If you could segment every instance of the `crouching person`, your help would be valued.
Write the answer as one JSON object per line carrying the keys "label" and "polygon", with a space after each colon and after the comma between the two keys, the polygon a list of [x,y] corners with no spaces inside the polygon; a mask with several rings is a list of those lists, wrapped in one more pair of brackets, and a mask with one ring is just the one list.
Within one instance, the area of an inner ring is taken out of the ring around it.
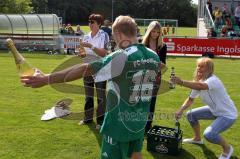
{"label": "crouching person", "polygon": [[225,88],[223,84],[219,78],[213,74],[214,70],[214,65],[213,61],[209,58],[201,58],[197,60],[197,66],[195,72],[193,81],[185,81],[178,77],[172,77],[171,81],[173,81],[179,85],[192,89],[190,95],[185,101],[180,109],[176,113],[176,118],[180,118],[185,110],[192,105],[195,98],[199,96],[206,105],[206,106],[201,107],[193,109],[187,112],[187,118],[194,131],[194,137],[190,139],[184,139],[183,142],[188,143],[203,144],[203,140],[201,139],[200,128],[199,120],[213,120],[212,124],[205,129],[204,134],[205,139],[210,142],[221,146],[223,150],[222,154],[220,155],[219,159],[230,159],[233,152],[233,148],[220,134],[225,131],[229,129],[234,123],[236,121],[238,112],[233,102],[227,93]]}

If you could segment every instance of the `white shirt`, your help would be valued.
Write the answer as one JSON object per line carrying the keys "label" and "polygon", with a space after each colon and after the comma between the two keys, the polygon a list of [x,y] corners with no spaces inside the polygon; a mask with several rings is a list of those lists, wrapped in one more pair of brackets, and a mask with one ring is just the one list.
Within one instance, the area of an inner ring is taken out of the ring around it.
{"label": "white shirt", "polygon": [[219,78],[214,75],[213,75],[210,77],[205,81],[203,82],[207,84],[209,89],[207,90],[192,90],[189,96],[191,98],[197,98],[199,95],[203,102],[209,106],[212,113],[216,116],[223,116],[232,119],[236,119],[238,115],[237,109],[236,108],[233,102],[227,93],[225,88],[223,84],[220,80]]}
{"label": "white shirt", "polygon": [[[91,36],[91,32],[90,32],[86,35],[84,35],[83,40],[83,42],[87,42],[91,44],[95,47],[98,48],[102,48],[107,49],[107,45],[109,41],[109,37],[108,37],[107,33],[100,29],[99,30],[95,36],[93,37]],[[93,61],[100,58],[98,55],[89,48],[85,48],[87,54],[91,55],[96,56],[96,59],[92,60],[90,61]]]}

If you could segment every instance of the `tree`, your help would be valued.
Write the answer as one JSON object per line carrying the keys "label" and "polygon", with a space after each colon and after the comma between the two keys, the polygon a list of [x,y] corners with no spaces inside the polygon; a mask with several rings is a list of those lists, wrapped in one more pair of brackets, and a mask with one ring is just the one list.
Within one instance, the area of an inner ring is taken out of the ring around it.
{"label": "tree", "polygon": [[132,1],[126,0],[114,0],[115,7],[114,14],[115,12],[115,17],[122,14],[125,15],[130,15],[135,18],[156,19],[176,19],[179,21],[179,25],[184,26],[194,26],[196,25],[197,17],[197,12],[196,8],[193,7],[191,0],[180,0],[182,1],[176,0],[130,0]]}
{"label": "tree", "polygon": [[58,15],[59,16],[63,17],[64,21],[68,23],[74,23],[76,24],[84,22],[86,23],[89,15],[92,11],[93,5],[94,7],[95,0],[88,0],[90,1],[82,0],[71,0],[71,2],[68,1],[70,0],[48,0],[48,3],[49,13],[53,13]]}
{"label": "tree", "polygon": [[1,0],[0,3],[0,13],[9,14],[19,14],[30,13],[32,11],[32,7],[30,6],[31,4],[31,0]]}
{"label": "tree", "polygon": [[[192,0],[31,0],[35,13],[51,13],[59,15],[57,16],[63,17],[63,20],[68,23],[81,24],[87,23],[88,17],[91,13],[99,13],[103,15],[106,19],[111,19],[112,15],[112,1],[114,5],[114,18],[119,15],[129,15],[135,18],[161,19],[177,19],[180,26],[196,26],[197,16],[197,8],[192,4]],[[0,0],[3,1],[11,2],[11,0]],[[27,0],[25,1],[31,1]]]}
{"label": "tree", "polygon": [[31,6],[33,7],[33,12],[36,13],[48,13],[48,0],[31,0],[32,2]]}
{"label": "tree", "polygon": [[197,9],[193,7],[191,0],[180,0],[182,1],[176,0],[172,0],[170,1],[169,1],[168,5],[170,9],[167,13],[170,13],[169,18],[178,19],[179,23],[179,25],[184,26],[196,26],[197,20]]}

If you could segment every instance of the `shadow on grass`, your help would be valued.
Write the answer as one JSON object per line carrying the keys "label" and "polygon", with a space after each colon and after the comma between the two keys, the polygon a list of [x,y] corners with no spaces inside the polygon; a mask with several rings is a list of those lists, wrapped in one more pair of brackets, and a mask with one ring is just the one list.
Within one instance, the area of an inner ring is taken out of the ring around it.
{"label": "shadow on grass", "polygon": [[205,144],[201,145],[199,145],[195,144],[198,146],[201,148],[202,148],[204,154],[206,158],[207,159],[217,159],[218,158],[215,154],[214,152],[207,148]]}
{"label": "shadow on grass", "polygon": [[79,121],[84,119],[84,112],[74,113],[73,112],[68,115],[63,117],[61,117],[61,119],[68,120],[79,120]]}
{"label": "shadow on grass", "polygon": [[[97,138],[98,144],[100,147],[102,143],[102,135],[100,134],[100,130],[96,130],[96,123],[88,123],[90,124],[86,124],[95,136],[96,140]],[[61,119],[68,120],[75,120],[80,121],[84,119],[84,112],[81,112],[77,113],[71,113],[67,116],[62,117]],[[95,114],[94,117],[92,118],[95,118]]]}
{"label": "shadow on grass", "polygon": [[154,159],[164,158],[167,159],[195,159],[195,158],[192,154],[187,151],[183,149],[182,150],[179,154],[180,155],[175,156],[164,154],[157,153],[155,152],[150,152],[149,150],[149,152],[152,156]]}
{"label": "shadow on grass", "polygon": [[[215,156],[215,153],[209,149],[204,145],[196,145],[200,147],[201,147],[206,158],[207,159],[219,159],[217,158],[219,157]],[[231,159],[240,159],[236,156],[231,156]],[[220,157],[220,154],[219,155]]]}
{"label": "shadow on grass", "polygon": [[85,125],[89,127],[89,128],[95,136],[95,137],[98,142],[99,147],[101,147],[102,141],[102,135],[100,134],[100,130],[96,130],[96,123],[92,123]]}

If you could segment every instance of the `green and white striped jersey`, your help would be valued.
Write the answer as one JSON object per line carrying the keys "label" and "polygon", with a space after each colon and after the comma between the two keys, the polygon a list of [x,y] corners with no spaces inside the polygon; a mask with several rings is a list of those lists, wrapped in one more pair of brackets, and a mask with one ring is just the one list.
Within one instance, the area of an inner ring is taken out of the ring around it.
{"label": "green and white striped jersey", "polygon": [[141,44],[135,44],[123,50],[119,50],[97,61],[90,63],[95,73],[94,77],[96,82],[108,80],[107,87],[107,101],[105,117],[101,131],[102,133],[111,137],[118,141],[124,142],[138,139],[143,137],[145,125],[148,118],[148,113],[154,85],[153,83],[156,81],[156,77],[160,69],[160,60],[157,54],[143,45]]}

